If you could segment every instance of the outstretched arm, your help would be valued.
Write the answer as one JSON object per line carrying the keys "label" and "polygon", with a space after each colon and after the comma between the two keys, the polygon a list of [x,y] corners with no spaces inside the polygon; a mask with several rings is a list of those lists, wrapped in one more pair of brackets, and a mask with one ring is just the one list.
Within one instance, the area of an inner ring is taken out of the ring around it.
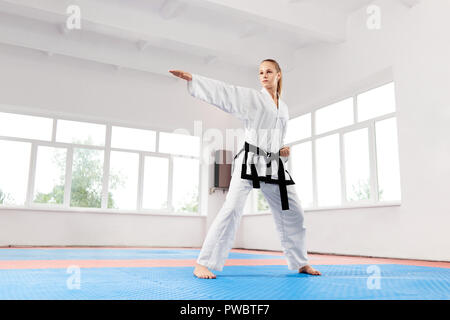
{"label": "outstretched arm", "polygon": [[189,72],[185,72],[180,70],[169,70],[169,72],[173,74],[173,75],[188,81],[190,81],[192,80],[192,76]]}
{"label": "outstretched arm", "polygon": [[171,73],[176,76],[188,81],[188,90],[191,95],[215,106],[224,111],[233,115],[242,120],[247,120],[250,116],[250,108],[255,108],[254,103],[251,103],[253,89],[231,85],[221,81],[194,74],[179,70],[170,70]]}

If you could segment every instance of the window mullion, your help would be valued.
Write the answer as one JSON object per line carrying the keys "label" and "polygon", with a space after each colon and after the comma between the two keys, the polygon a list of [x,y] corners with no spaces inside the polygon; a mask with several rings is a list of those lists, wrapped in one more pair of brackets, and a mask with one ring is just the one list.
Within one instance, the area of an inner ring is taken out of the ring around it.
{"label": "window mullion", "polygon": [[376,146],[375,125],[375,121],[372,121],[368,127],[369,131],[369,148],[370,170],[370,175],[371,197],[372,201],[376,203],[379,201],[378,186],[377,164],[376,153]]}
{"label": "window mullion", "polygon": [[137,189],[138,187],[137,196],[137,209],[138,211],[142,211],[143,199],[143,194],[144,174],[145,156],[143,153],[139,153],[139,159],[138,178],[138,184]]}
{"label": "window mullion", "polygon": [[73,153],[74,153],[73,147],[69,147],[67,148],[66,159],[66,166],[65,181],[64,196],[64,200],[63,205],[65,208],[69,208],[70,206],[71,191],[72,177],[73,157]]}
{"label": "window mullion", "polygon": [[347,202],[346,181],[346,176],[345,155],[345,150],[343,132],[339,133],[339,140],[340,160],[340,170],[341,190],[341,201],[342,205],[344,205],[348,204]]}
{"label": "window mullion", "polygon": [[312,112],[311,117],[311,132],[312,136],[311,145],[312,151],[311,149],[312,159],[312,174],[313,180],[312,178],[313,190],[313,208],[317,208],[318,206],[318,194],[317,181],[316,150],[316,144],[317,138],[316,139],[315,121],[315,112]]}
{"label": "window mullion", "polygon": [[110,166],[111,150],[111,144],[112,126],[108,124],[106,128],[105,148],[104,151],[103,171],[102,186],[102,191],[101,208],[106,209],[108,208],[109,190],[108,191],[109,183]]}
{"label": "window mullion", "polygon": [[167,203],[168,203],[167,208],[169,211],[174,212],[173,197],[173,177],[174,179],[173,170],[174,168],[173,161],[174,163],[173,158],[174,158],[171,154],[169,157],[169,175],[168,180],[169,178],[168,185],[168,199]]}
{"label": "window mullion", "polygon": [[28,178],[28,182],[26,198],[25,205],[26,207],[30,207],[32,203],[33,199],[35,180],[36,171],[37,149],[37,144],[32,142],[31,147],[30,162]]}

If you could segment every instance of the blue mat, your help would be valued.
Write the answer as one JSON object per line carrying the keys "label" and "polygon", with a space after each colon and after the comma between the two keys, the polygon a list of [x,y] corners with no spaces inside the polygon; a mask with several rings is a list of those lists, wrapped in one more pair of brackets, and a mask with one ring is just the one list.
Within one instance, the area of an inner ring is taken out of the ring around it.
{"label": "blue mat", "polygon": [[193,267],[118,268],[97,268],[81,269],[80,280],[80,289],[68,289],[67,282],[70,276],[65,269],[0,270],[0,299],[105,299],[192,300],[267,300],[356,299],[401,299],[450,299],[450,269],[389,264],[387,265],[377,265],[380,271],[379,289],[369,289],[368,278],[372,273],[368,271],[368,265],[320,265],[315,267],[322,272],[323,276],[312,276],[291,271],[285,266],[227,266],[220,272],[216,272],[217,279],[199,279],[192,275]]}
{"label": "blue mat", "polygon": [[[184,249],[180,250],[172,249],[167,250],[161,249],[110,249],[95,248],[91,249],[0,249],[0,260],[111,260],[150,259],[197,259],[200,250],[196,249]],[[251,254],[230,252],[228,259],[284,259],[284,256]]]}

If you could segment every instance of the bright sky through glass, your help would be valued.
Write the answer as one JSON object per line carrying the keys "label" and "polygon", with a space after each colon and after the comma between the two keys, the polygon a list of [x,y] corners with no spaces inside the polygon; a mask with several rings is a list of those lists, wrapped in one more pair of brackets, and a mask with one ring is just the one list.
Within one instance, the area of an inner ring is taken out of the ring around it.
{"label": "bright sky through glass", "polygon": [[0,136],[6,136],[23,138],[50,141],[52,137],[53,119],[49,118],[39,117],[26,115],[22,115],[7,113],[0,112]]}
{"label": "bright sky through glass", "polygon": [[334,134],[316,140],[317,179],[318,199],[318,205],[322,206],[341,205],[341,186],[340,163],[339,134]]}
{"label": "bright sky through glass", "polygon": [[290,160],[292,168],[292,178],[294,181],[296,190],[302,205],[305,209],[313,206],[313,187],[312,183],[313,179],[312,170],[312,145],[311,141],[309,141],[304,143],[298,144],[291,147],[290,156]]}
{"label": "bright sky through glass", "polygon": [[148,209],[161,209],[167,207],[168,191],[169,159],[164,157],[157,157],[145,156],[144,175],[143,200],[143,208]]}
{"label": "bright sky through glass", "polygon": [[395,102],[395,87],[393,82],[388,84],[361,94],[357,96],[358,106],[358,121],[362,121],[386,114],[391,113],[396,111]]}
{"label": "bright sky through glass", "polygon": [[3,204],[24,205],[26,197],[31,149],[31,143],[0,140],[0,148],[1,152],[0,161],[0,189],[5,197]]}
{"label": "bright sky through glass", "polygon": [[302,140],[311,136],[311,113],[306,114],[289,120],[288,122],[286,135],[284,141],[285,144],[298,140]]}
{"label": "bright sky through glass", "polygon": [[370,170],[369,155],[368,132],[367,127],[344,134],[344,150],[345,160],[346,190],[347,200],[349,201],[368,200],[370,193]]}
{"label": "bright sky through glass", "polygon": [[400,174],[398,152],[397,132],[396,119],[394,118],[390,118],[388,119],[376,122],[376,138],[377,160],[378,176],[379,196],[380,200],[401,200],[400,179]]}
{"label": "bright sky through glass", "polygon": [[46,194],[51,193],[55,186],[62,185],[64,189],[65,180],[64,177],[65,173],[66,157],[66,148],[58,148],[42,146],[39,146],[37,151],[36,174],[35,180],[34,199],[36,199],[36,194],[41,193]]}
{"label": "bright sky through glass", "polygon": [[316,113],[316,134],[320,134],[347,126],[353,124],[354,119],[353,114],[353,98],[349,98],[330,105],[317,110]]}
{"label": "bright sky through glass", "polygon": [[84,122],[80,122],[64,120],[57,120],[57,128],[56,141],[60,142],[71,143],[76,143],[92,145],[100,146],[104,146],[105,144],[106,126],[104,125]]}
{"label": "bright sky through glass", "polygon": [[151,152],[155,151],[156,139],[156,133],[155,131],[131,128],[112,126],[112,140],[111,142],[112,148],[131,149],[136,150],[149,151]]}
{"label": "bright sky through glass", "polygon": [[200,139],[198,136],[194,136],[182,134],[170,133],[164,132],[160,132],[159,137],[159,152],[190,156],[199,156],[200,150]]}
{"label": "bright sky through glass", "polygon": [[[121,152],[117,151],[111,151],[109,190],[112,194],[113,200],[114,198],[115,208],[122,209],[136,209],[137,201],[138,174],[139,166],[139,155],[136,153]],[[121,184],[116,186],[113,185],[113,177],[118,176],[121,180]]]}

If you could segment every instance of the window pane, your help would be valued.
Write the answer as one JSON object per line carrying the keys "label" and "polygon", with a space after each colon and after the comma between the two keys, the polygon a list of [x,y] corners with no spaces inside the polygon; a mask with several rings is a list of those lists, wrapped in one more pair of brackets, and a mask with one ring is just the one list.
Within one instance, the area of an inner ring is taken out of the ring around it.
{"label": "window pane", "polygon": [[379,198],[381,201],[386,200],[401,200],[400,181],[400,175],[398,153],[397,128],[396,123],[396,118],[390,118],[385,120],[376,122],[376,138],[377,158]]}
{"label": "window pane", "polygon": [[369,200],[371,198],[370,179],[369,147],[368,140],[368,129],[364,128],[344,134],[344,147],[346,179],[346,192],[347,200],[350,201]]}
{"label": "window pane", "polygon": [[181,134],[169,133],[164,132],[160,132],[159,137],[159,152],[191,156],[199,156],[200,148],[200,140],[198,136],[193,136]]}
{"label": "window pane", "polygon": [[67,150],[64,148],[59,148],[39,146],[37,151],[36,174],[35,180],[34,199],[34,203],[59,204],[63,204],[64,200],[65,177],[66,167],[66,160]]}
{"label": "window pane", "polygon": [[339,134],[333,134],[333,135],[318,139],[317,138],[316,145],[317,177],[318,201],[318,206],[324,206],[337,205],[341,204],[341,184],[340,167]]}
{"label": "window pane", "polygon": [[175,212],[197,212],[198,209],[199,167],[199,160],[195,159],[189,159],[177,157],[174,157],[173,162],[173,204]]}
{"label": "window pane", "polygon": [[102,186],[103,168],[104,152],[100,150],[93,150],[78,148],[74,148],[72,174],[71,197],[71,201],[70,205],[76,207],[89,207],[100,208],[101,204]]}
{"label": "window pane", "polygon": [[292,171],[292,178],[295,183],[294,185],[299,198],[303,207],[307,208],[313,206],[313,187],[312,164],[312,143],[309,141],[304,143],[291,146],[290,159]]}
{"label": "window pane", "polygon": [[169,158],[145,156],[143,199],[143,208],[152,209],[158,209],[167,208],[168,194]]}
{"label": "window pane", "polygon": [[341,101],[320,109],[316,110],[316,134],[320,134],[329,131],[333,130],[353,124],[353,98],[348,98],[348,99]]}
{"label": "window pane", "polygon": [[0,140],[0,150],[1,154],[0,159],[0,204],[4,204],[21,205],[25,204],[28,180],[30,161],[31,143],[7,141]]}
{"label": "window pane", "polygon": [[311,113],[310,113],[294,118],[288,121],[287,131],[284,143],[287,144],[291,142],[307,138],[311,136]]}
{"label": "window pane", "polygon": [[61,142],[82,144],[91,145],[104,146],[105,140],[106,126],[104,125],[90,123],[84,122],[79,122],[63,120],[57,120],[57,130],[56,141]]}
{"label": "window pane", "polygon": [[52,137],[53,123],[53,119],[48,118],[24,115],[13,114],[9,113],[4,113],[0,112],[0,136],[7,136],[31,139],[44,140],[50,141]]}
{"label": "window pane", "polygon": [[362,121],[389,113],[395,112],[395,87],[393,82],[388,84],[366,92],[361,94],[357,96],[358,114],[358,121]]}
{"label": "window pane", "polygon": [[260,212],[267,212],[270,210],[269,205],[262,192],[261,193],[261,189],[254,189],[255,192],[254,195],[256,197],[256,201],[257,211]]}
{"label": "window pane", "polygon": [[112,126],[112,139],[111,143],[113,148],[118,148],[139,150],[148,151],[155,151],[156,133],[155,131],[138,129]]}
{"label": "window pane", "polygon": [[137,205],[138,172],[139,170],[139,155],[134,153],[112,151],[110,158],[109,188],[108,201],[108,208],[127,209],[136,209]]}

